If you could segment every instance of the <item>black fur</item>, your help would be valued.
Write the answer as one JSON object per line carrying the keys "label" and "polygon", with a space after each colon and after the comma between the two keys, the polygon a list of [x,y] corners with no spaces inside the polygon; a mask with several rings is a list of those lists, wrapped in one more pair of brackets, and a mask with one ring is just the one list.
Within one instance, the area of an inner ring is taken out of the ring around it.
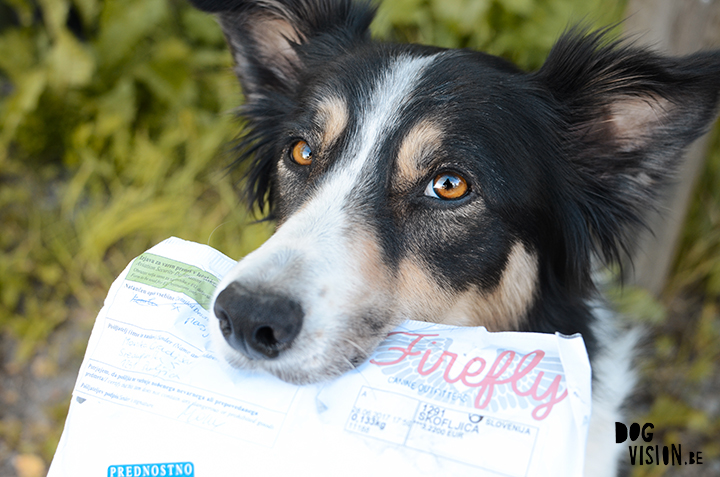
{"label": "black fur", "polygon": [[[431,203],[414,189],[397,201],[379,196],[362,200],[373,213],[373,228],[379,230],[388,262],[398,262],[407,248],[422,249],[431,268],[447,287],[460,291],[474,283],[487,290],[497,286],[506,263],[509,244],[519,240],[539,257],[539,290],[521,328],[526,331],[582,333],[591,355],[596,347],[589,304],[596,292],[591,276],[593,256],[598,256],[606,263],[617,263],[643,220],[643,215],[679,166],[681,151],[706,130],[717,113],[720,90],[720,52],[707,52],[681,58],[668,58],[624,42],[610,40],[606,33],[574,29],[561,36],[539,72],[525,73],[499,58],[465,50],[447,54],[424,73],[422,91],[403,112],[399,130],[404,131],[431,112],[441,115],[451,138],[444,142],[444,163],[460,168],[473,180],[473,197],[481,197],[488,209],[481,222],[460,224],[442,204]],[[298,132],[311,130],[313,99],[327,91],[337,93],[354,103],[363,101],[363,86],[372,82],[374,71],[399,55],[426,56],[442,50],[426,47],[382,44],[371,41],[367,30],[375,11],[369,4],[343,1],[192,1],[198,8],[217,13],[236,58],[236,70],[247,98],[240,112],[249,124],[238,146],[239,162],[249,163],[247,194],[250,204],[281,221],[296,208],[333,160],[306,176],[298,176],[294,202],[282,201],[276,191],[276,167]],[[463,241],[433,240],[421,226],[435,214],[462,228]],[[273,38],[289,38],[289,47],[281,51],[267,49],[267,28],[253,29],[254,22],[272,19],[284,26]],[[390,137],[382,152],[392,158],[400,139]],[[378,175],[388,178],[392,167],[389,162]],[[350,126],[358,119],[351,110]]]}

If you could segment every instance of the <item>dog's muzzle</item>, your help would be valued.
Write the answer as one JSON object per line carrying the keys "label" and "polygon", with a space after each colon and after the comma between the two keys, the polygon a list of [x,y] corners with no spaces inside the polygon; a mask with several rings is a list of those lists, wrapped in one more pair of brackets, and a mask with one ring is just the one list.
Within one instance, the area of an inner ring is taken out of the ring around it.
{"label": "dog's muzzle", "polygon": [[289,348],[300,332],[303,324],[304,313],[300,304],[290,298],[275,294],[248,290],[234,281],[218,294],[214,307],[214,312],[218,319],[223,336],[230,346],[250,359],[270,359],[278,357],[281,352]]}

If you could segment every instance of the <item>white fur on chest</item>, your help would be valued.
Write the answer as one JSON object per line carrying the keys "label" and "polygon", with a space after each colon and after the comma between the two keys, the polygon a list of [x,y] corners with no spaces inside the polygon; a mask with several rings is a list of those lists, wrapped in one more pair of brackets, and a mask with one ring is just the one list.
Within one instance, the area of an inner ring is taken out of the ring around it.
{"label": "white fur on chest", "polygon": [[621,332],[615,327],[613,313],[602,307],[594,309],[597,320],[594,328],[600,348],[592,362],[593,376],[593,388],[592,415],[588,437],[584,473],[584,477],[607,477],[616,476],[621,467],[620,462],[625,445],[615,443],[615,422],[624,422],[624,404],[634,390],[636,383],[636,375],[632,366],[637,343],[640,337],[640,331],[636,329],[629,332]]}

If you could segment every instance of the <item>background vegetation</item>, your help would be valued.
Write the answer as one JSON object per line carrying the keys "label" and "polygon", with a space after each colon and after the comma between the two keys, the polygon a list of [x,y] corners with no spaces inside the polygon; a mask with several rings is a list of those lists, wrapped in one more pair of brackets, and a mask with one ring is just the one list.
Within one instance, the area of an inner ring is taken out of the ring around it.
{"label": "background vegetation", "polygon": [[[170,235],[208,244],[237,259],[259,245],[271,232],[268,224],[255,224],[239,203],[233,187],[243,171],[226,170],[232,155],[227,146],[242,125],[231,114],[241,100],[222,35],[212,18],[193,10],[182,0],[0,0],[0,409],[0,475],[43,476],[57,444],[69,402],[69,395],[92,323],[112,280],[133,257]],[[653,422],[663,440],[703,452],[707,470],[720,458],[720,401],[707,397],[720,395],[717,366],[720,355],[720,143],[717,139],[701,183],[698,187],[673,277],[661,303],[639,290],[625,290],[616,297],[633,319],[648,324],[650,337],[643,367],[647,375],[637,405],[642,418]],[[375,36],[394,40],[476,48],[506,57],[528,69],[538,68],[555,39],[568,25],[581,22],[602,27],[620,20],[625,5],[622,0],[386,0],[373,27]],[[636,475],[661,475],[667,468],[635,468]]]}

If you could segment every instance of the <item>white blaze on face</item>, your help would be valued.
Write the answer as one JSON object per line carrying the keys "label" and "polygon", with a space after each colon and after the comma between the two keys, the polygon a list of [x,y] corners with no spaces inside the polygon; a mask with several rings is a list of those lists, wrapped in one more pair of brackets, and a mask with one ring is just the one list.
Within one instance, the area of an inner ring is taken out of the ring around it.
{"label": "white blaze on face", "polygon": [[393,131],[398,115],[434,57],[401,57],[392,62],[376,83],[367,106],[361,113],[356,132],[331,169],[320,180],[318,188],[293,215],[289,217],[266,243],[238,263],[219,285],[216,294],[236,280],[249,289],[282,294],[300,303],[305,314],[302,329],[290,348],[274,360],[249,360],[227,345],[217,325],[212,327],[214,344],[233,365],[261,367],[287,380],[302,382],[335,375],[352,367],[347,358],[368,353],[399,320],[376,323],[374,331],[367,323],[389,312],[391,295],[388,273],[382,262],[382,252],[373,231],[352,216],[352,199],[377,183],[374,172],[379,147],[388,133]]}

